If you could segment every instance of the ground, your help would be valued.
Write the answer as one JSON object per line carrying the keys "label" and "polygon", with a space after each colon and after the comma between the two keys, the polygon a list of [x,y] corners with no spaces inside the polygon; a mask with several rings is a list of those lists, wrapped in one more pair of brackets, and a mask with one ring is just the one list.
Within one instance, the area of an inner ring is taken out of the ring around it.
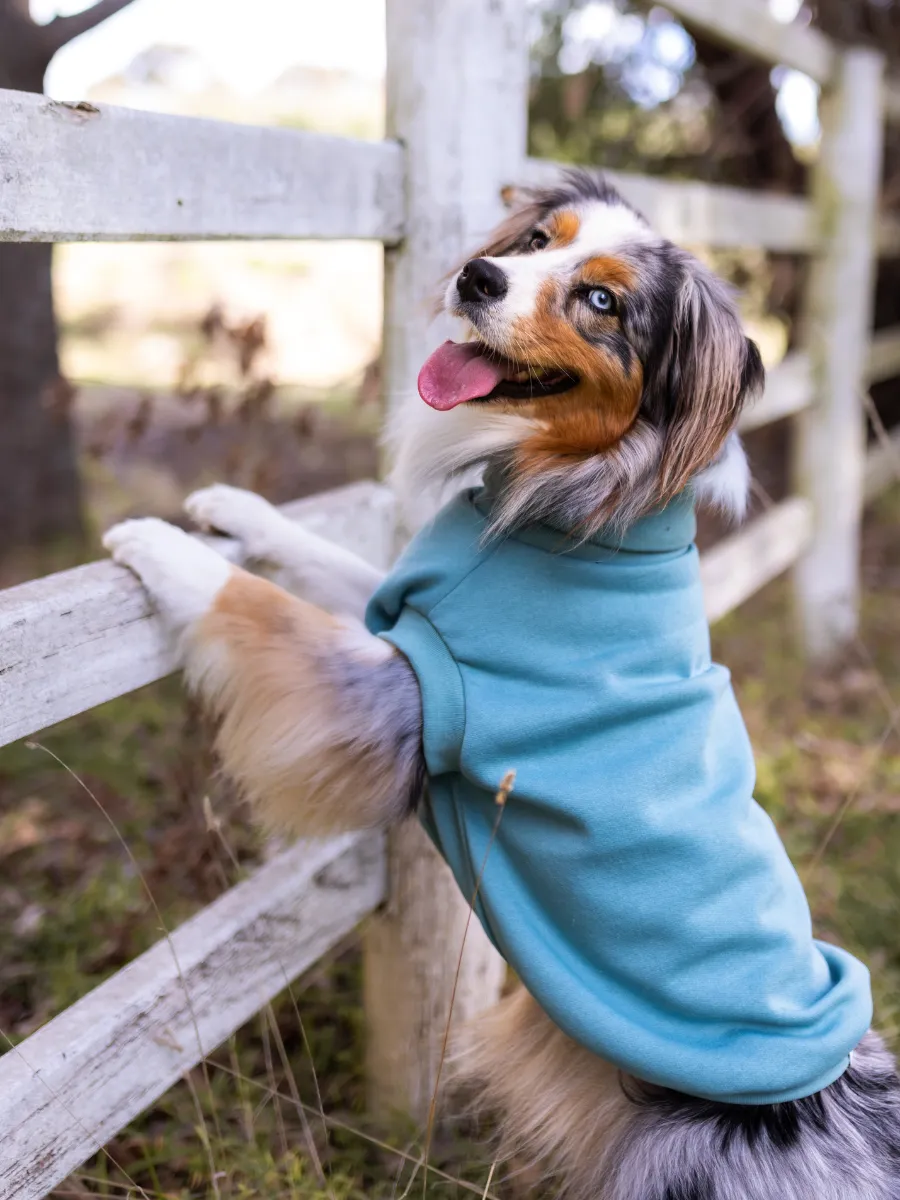
{"label": "ground", "polygon": [[[900,945],[896,933],[900,894],[900,686],[900,488],[870,512],[866,522],[862,635],[839,670],[820,678],[805,672],[796,651],[786,581],[779,580],[714,629],[715,655],[731,667],[758,758],[758,797],[775,819],[809,889],[817,931],[862,955],[874,970],[878,1026],[900,1046]],[[98,1155],[53,1195],[124,1197],[137,1182],[149,1197],[257,1197],[314,1200],[404,1196],[421,1143],[408,1128],[374,1129],[363,1111],[359,951],[352,944],[299,983],[231,1041],[112,1142],[108,1156]],[[158,939],[159,925],[116,834],[83,787],[41,749],[18,744],[0,752],[0,1031],[18,1041]],[[100,800],[136,857],[170,928],[219,893],[242,872],[258,861],[264,847],[223,785],[212,781],[206,731],[171,679],[67,722],[39,737]],[[431,1160],[447,1175],[430,1175],[426,1197],[512,1196],[499,1167],[486,1191],[491,1157],[477,1131],[462,1125],[441,1134]],[[309,1110],[308,1123],[326,1174],[318,1178],[292,1091],[293,1086]],[[206,825],[204,797],[223,819],[228,851]],[[302,1019],[327,1120],[317,1112],[316,1084],[299,1023]]]}

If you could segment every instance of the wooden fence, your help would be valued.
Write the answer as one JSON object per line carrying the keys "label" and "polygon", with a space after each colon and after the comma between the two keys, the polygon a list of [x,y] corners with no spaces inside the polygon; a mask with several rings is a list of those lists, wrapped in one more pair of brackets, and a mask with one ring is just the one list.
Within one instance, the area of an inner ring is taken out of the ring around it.
{"label": "wooden fence", "polygon": [[[386,245],[384,372],[388,403],[414,388],[416,372],[434,338],[427,300],[435,280],[498,219],[501,185],[554,174],[553,164],[525,160],[527,57],[520,0],[388,0],[388,139],[380,144],[87,105],[0,91],[0,240],[20,241],[257,238],[372,238]],[[413,823],[387,839],[354,836],[293,846],[0,1059],[0,1198],[42,1197],[369,914],[365,932],[367,1051],[372,1108],[402,1107],[421,1118],[431,1096],[467,912],[448,874]],[[856,629],[861,506],[891,479],[900,439],[867,452],[862,397],[869,383],[900,374],[900,327],[870,334],[872,279],[877,255],[900,255],[900,223],[877,210],[883,122],[900,118],[900,89],[885,88],[878,54],[838,48],[813,29],[777,24],[758,0],[671,0],[670,8],[688,24],[762,57],[804,71],[822,86],[823,151],[810,198],[784,198],[695,183],[620,176],[621,187],[662,233],[685,244],[763,247],[811,256],[804,347],[771,372],[765,396],[742,422],[748,430],[791,415],[799,424],[796,493],[708,552],[702,562],[709,618],[718,619],[791,565],[808,650],[826,657]],[[143,591],[127,572],[103,561],[0,592],[0,746],[167,675],[174,665]],[[287,506],[291,515],[386,567],[396,532],[392,496],[373,482]],[[495,999],[504,970],[479,929],[470,929],[452,1015],[459,1020]]]}

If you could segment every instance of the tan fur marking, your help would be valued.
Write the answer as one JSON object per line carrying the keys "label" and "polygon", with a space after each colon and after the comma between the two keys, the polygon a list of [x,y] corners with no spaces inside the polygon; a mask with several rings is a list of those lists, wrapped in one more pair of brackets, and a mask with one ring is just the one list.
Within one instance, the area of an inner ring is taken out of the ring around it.
{"label": "tan fur marking", "polygon": [[618,288],[629,290],[634,289],[638,281],[637,273],[632,265],[624,260],[613,256],[597,256],[588,260],[581,269],[580,278],[581,282],[588,285],[605,286],[614,291]]}
{"label": "tan fur marking", "polygon": [[623,1092],[619,1069],[587,1051],[557,1027],[524,988],[520,986],[507,998],[464,1030],[453,1062],[456,1080],[475,1089],[479,1106],[501,1114],[500,1155],[528,1166],[542,1166],[566,1181],[566,1197],[595,1200],[607,1194],[605,1187],[614,1168],[617,1146],[636,1110]]}
{"label": "tan fur marking", "polygon": [[521,359],[533,366],[571,371],[580,378],[579,385],[569,392],[535,401],[528,411],[540,420],[541,429],[521,445],[518,463],[524,471],[537,471],[548,465],[548,460],[597,454],[616,444],[632,424],[638,411],[643,385],[642,369],[636,357],[632,361],[630,373],[626,374],[617,356],[587,342],[572,325],[560,308],[556,282],[549,280],[540,288],[533,316],[517,320],[511,341]]}
{"label": "tan fur marking", "polygon": [[581,223],[579,216],[575,211],[564,209],[553,213],[548,222],[548,230],[551,235],[550,246],[555,249],[564,248],[572,244],[579,234]]}
{"label": "tan fur marking", "polygon": [[[383,824],[398,806],[391,772],[370,753],[361,752],[353,737],[361,731],[348,729],[340,691],[323,667],[324,660],[344,658],[368,661],[358,633],[325,612],[244,571],[236,570],[192,635],[188,658],[188,677],[221,720],[217,745],[225,769],[272,827],[312,836]],[[384,644],[386,658],[393,652]]]}

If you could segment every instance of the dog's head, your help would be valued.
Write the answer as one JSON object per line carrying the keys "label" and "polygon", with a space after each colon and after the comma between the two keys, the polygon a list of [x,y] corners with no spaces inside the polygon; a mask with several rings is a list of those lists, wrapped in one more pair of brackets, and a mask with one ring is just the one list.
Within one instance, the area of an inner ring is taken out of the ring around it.
{"label": "dog's head", "polygon": [[743,335],[736,307],[725,286],[692,256],[655,234],[643,218],[599,177],[581,171],[569,173],[558,188],[517,193],[510,216],[484,248],[448,280],[443,307],[465,323],[468,340],[444,343],[425,363],[419,377],[419,395],[449,425],[442,431],[430,425],[431,448],[420,432],[401,452],[401,471],[417,475],[409,456],[420,454],[445,474],[495,460],[505,484],[494,524],[499,528],[553,516],[586,534],[610,519],[624,524],[676,495],[701,473],[719,474],[712,488],[738,509],[746,489],[746,467],[736,437],[727,445],[744,402],[763,386],[763,370],[756,346]]}

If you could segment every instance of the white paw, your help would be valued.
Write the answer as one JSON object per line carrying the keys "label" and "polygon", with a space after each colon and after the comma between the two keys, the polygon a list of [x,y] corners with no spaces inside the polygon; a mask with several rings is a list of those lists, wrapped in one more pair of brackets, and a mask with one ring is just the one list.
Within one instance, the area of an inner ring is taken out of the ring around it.
{"label": "white paw", "polygon": [[200,541],[174,526],[156,518],[145,518],[125,521],[112,527],[103,538],[103,544],[117,563],[130,569],[137,575],[157,604],[163,616],[178,628],[186,627],[202,617],[211,607],[218,593],[231,575],[232,569],[226,560]]}
{"label": "white paw", "polygon": [[278,534],[284,524],[284,519],[272,505],[254,493],[222,484],[217,484],[194,492],[188,497],[184,506],[187,513],[203,529],[210,530],[214,529],[233,536],[242,542],[246,554],[252,557],[264,557],[276,547]]}

